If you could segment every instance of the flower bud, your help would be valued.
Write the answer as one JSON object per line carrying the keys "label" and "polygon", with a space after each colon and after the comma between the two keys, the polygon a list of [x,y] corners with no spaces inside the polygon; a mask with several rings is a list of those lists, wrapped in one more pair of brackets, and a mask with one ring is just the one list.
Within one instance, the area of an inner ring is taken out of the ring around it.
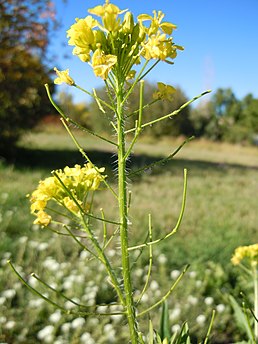
{"label": "flower bud", "polygon": [[125,33],[131,34],[133,32],[134,26],[134,21],[133,16],[131,12],[126,12],[124,16],[124,20],[122,26],[122,31]]}

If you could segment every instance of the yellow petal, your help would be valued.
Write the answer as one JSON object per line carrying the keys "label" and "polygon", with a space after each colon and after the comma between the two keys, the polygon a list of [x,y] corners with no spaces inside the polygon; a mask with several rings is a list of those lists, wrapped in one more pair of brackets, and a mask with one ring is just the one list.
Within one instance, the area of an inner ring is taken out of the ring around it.
{"label": "yellow petal", "polygon": [[164,22],[160,24],[160,28],[161,28],[163,32],[169,35],[171,35],[173,30],[177,28],[177,26],[171,23],[167,22]]}

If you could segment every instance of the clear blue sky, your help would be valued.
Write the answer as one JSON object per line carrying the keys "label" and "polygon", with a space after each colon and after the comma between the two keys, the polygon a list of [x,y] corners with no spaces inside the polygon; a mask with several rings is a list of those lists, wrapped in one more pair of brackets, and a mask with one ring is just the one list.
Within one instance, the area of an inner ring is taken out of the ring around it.
{"label": "clear blue sky", "polygon": [[[152,81],[159,81],[181,87],[189,99],[207,89],[215,90],[220,87],[231,87],[237,97],[241,98],[250,92],[258,98],[258,0],[130,0],[110,1],[123,9],[127,8],[136,15],[143,13],[152,14],[152,10],[162,10],[166,15],[164,20],[172,22],[178,26],[177,30],[173,33],[175,43],[184,46],[185,50],[178,55],[173,66],[161,62],[156,69],[148,78]],[[60,0],[54,0],[57,11],[57,17],[62,19],[63,27],[56,33],[53,43],[57,59],[55,63],[58,68],[63,69],[69,68],[71,76],[75,79],[76,83],[88,89],[102,85],[102,80],[95,78],[91,69],[87,64],[80,61],[78,57],[72,55],[72,47],[62,47],[62,43],[67,44],[66,31],[74,22],[76,17],[83,18],[88,14],[87,9],[103,3],[105,1],[89,0],[67,0],[66,5]],[[74,96],[76,101],[81,101],[83,96],[80,92],[75,91]],[[65,52],[72,57],[68,59],[62,58]]]}

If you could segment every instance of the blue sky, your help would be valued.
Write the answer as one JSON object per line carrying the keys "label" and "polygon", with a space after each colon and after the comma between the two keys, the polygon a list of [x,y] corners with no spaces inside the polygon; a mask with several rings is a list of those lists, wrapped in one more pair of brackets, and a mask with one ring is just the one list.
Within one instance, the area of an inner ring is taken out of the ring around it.
{"label": "blue sky", "polygon": [[[155,82],[159,81],[181,87],[189,99],[207,89],[215,90],[220,87],[231,87],[237,97],[241,98],[250,92],[258,98],[258,0],[150,0],[146,1],[136,0],[112,1],[122,9],[128,8],[136,16],[141,13],[152,14],[152,10],[162,10],[166,15],[165,19],[179,26],[173,35],[175,43],[184,46],[185,50],[179,53],[173,66],[161,62],[156,69],[149,75],[148,79]],[[67,0],[66,5],[60,0],[53,0],[56,6],[58,18],[62,19],[63,26],[56,34],[53,41],[53,48],[57,56],[54,64],[60,69],[69,68],[71,76],[75,79],[76,83],[87,89],[95,88],[102,85],[102,79],[96,79],[91,69],[87,64],[80,61],[78,57],[72,55],[72,47],[67,46],[66,31],[74,22],[75,17],[83,18],[88,14],[87,9],[103,3],[105,1],[87,0]],[[84,96],[77,89],[74,96],[75,101],[82,101]],[[72,57],[67,60],[63,57],[64,52]],[[65,48],[61,44],[65,42]]]}

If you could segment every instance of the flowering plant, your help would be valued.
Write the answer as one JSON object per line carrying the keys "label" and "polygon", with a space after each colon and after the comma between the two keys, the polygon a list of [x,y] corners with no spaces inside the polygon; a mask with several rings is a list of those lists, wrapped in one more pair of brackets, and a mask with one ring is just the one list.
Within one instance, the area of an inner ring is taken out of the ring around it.
{"label": "flowering plant", "polygon": [[[131,194],[128,189],[128,181],[131,176],[126,167],[127,162],[140,135],[144,128],[177,115],[184,108],[207,92],[190,100],[172,113],[161,115],[157,119],[150,121],[143,116],[143,109],[157,101],[173,99],[174,87],[159,82],[151,104],[144,104],[144,79],[159,62],[173,64],[179,50],[184,50],[181,46],[174,43],[172,35],[176,25],[163,21],[165,15],[160,11],[153,11],[153,16],[146,14],[140,14],[135,22],[132,12],[126,10],[122,10],[107,0],[104,5],[100,5],[88,10],[90,15],[76,21],[67,32],[70,45],[74,46],[73,53],[82,61],[90,64],[95,75],[104,81],[109,98],[108,102],[101,99],[94,90],[91,92],[78,85],[69,74],[69,70],[60,71],[55,67],[57,77],[54,82],[58,84],[64,83],[77,88],[94,98],[105,116],[105,106],[115,114],[110,124],[116,136],[116,140],[110,139],[83,127],[63,112],[54,101],[46,84],[46,88],[50,101],[61,116],[62,123],[87,163],[82,167],[77,165],[52,172],[52,176],[40,182],[37,188],[30,197],[32,214],[36,216],[35,223],[50,229],[53,223],[60,226],[60,230],[54,230],[57,234],[70,236],[82,249],[86,251],[105,268],[109,281],[116,293],[116,300],[122,310],[118,313],[124,316],[127,321],[131,343],[145,343],[145,337],[140,327],[139,319],[164,303],[183,276],[187,268],[181,273],[164,296],[157,300],[148,309],[141,309],[141,301],[148,287],[151,277],[153,247],[162,241],[166,240],[176,233],[181,223],[185,207],[187,179],[187,173],[185,169],[181,210],[176,225],[161,237],[153,239],[152,216],[148,215],[149,221],[146,240],[134,246],[129,246],[131,220],[130,215]],[[117,155],[117,183],[114,187],[104,173],[104,168],[95,166],[74,135],[70,123],[96,137],[115,147]],[[131,275],[132,267],[132,251],[149,249],[149,265],[147,278],[140,294],[135,296]],[[102,187],[107,188],[111,193],[118,209],[118,213],[115,219],[106,218],[104,209],[96,210],[94,206],[94,192]],[[132,114],[126,114],[126,102],[137,84],[140,84],[139,99],[139,109]],[[113,265],[106,253],[111,242],[119,238],[119,269]],[[92,306],[76,304],[80,315],[85,316],[98,313]],[[146,168],[161,164],[172,158],[188,140],[166,158],[133,173],[142,173]],[[127,120],[128,116],[134,116],[135,122],[134,127],[128,127]],[[64,308],[41,295],[45,299],[65,312]],[[149,342],[154,340],[151,324]],[[185,328],[178,335],[184,336]],[[113,229],[107,230],[108,225]],[[39,293],[29,286],[34,292]]]}
{"label": "flowering plant", "polygon": [[[243,322],[239,324],[243,326],[246,332],[251,343],[252,342],[257,342],[258,338],[258,269],[257,271],[258,263],[258,244],[254,244],[247,246],[241,246],[236,248],[233,255],[231,259],[232,264],[241,268],[247,275],[252,280],[254,293],[253,296],[253,306],[249,310],[251,314],[251,320],[248,318],[246,309],[245,302],[243,303],[244,313],[241,309],[233,297],[231,297],[231,302],[235,312],[239,319]],[[254,332],[251,326],[252,319],[254,322]]]}

